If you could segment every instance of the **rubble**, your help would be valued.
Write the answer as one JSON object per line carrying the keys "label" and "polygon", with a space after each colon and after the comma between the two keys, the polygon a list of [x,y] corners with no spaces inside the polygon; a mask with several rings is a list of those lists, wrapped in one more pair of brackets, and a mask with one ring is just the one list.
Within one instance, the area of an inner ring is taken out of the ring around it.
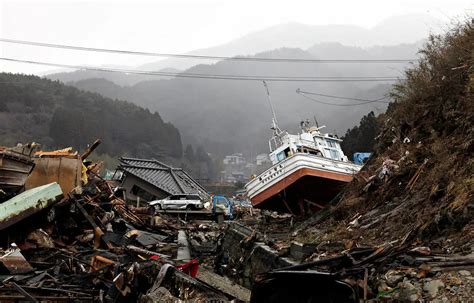
{"label": "rubble", "polygon": [[[191,249],[206,246],[208,241],[217,241],[221,227],[214,222],[181,225],[182,221],[178,218],[170,219],[167,215],[155,216],[147,210],[130,206],[120,197],[116,196],[113,188],[99,176],[97,163],[83,161],[91,151],[92,147],[81,155],[69,149],[50,152],[38,152],[35,159],[36,167],[54,166],[58,173],[42,178],[40,173],[33,171],[29,184],[31,188],[0,204],[2,210],[0,218],[2,233],[1,238],[4,249],[0,249],[0,301],[25,300],[40,302],[61,302],[65,300],[85,302],[119,302],[156,300],[168,298],[172,302],[178,300],[214,298],[226,303],[236,297],[226,292],[234,288],[228,287],[220,290],[197,279],[200,262],[192,256],[197,254]],[[76,170],[71,171],[65,163],[70,160],[79,163]],[[215,273],[209,281],[223,280]],[[59,181],[46,185],[38,185],[52,180]],[[216,225],[217,231],[211,228],[205,224]],[[216,242],[209,247],[215,252]],[[212,274],[203,274],[204,280]],[[194,247],[190,244],[188,238],[192,240]]]}
{"label": "rubble", "polygon": [[[51,220],[40,219],[26,222],[28,217],[20,215],[15,216],[15,222],[10,221],[8,226],[5,225],[4,234],[16,238],[22,254],[30,266],[27,270],[20,271],[24,276],[18,276],[18,272],[8,272],[13,275],[5,278],[0,289],[1,300],[15,300],[19,294],[23,296],[27,294],[38,301],[46,300],[59,302],[63,300],[106,301],[107,294],[112,291],[114,277],[127,270],[127,265],[140,259],[140,254],[132,252],[127,253],[125,245],[115,245],[104,236],[110,228],[107,224],[114,226],[115,232],[120,233],[120,228],[131,229],[124,220],[138,225],[142,222],[124,208],[124,202],[114,198],[105,182],[90,176],[89,182],[82,187],[82,194],[78,194],[74,191],[67,193],[60,203],[54,205],[57,216]],[[50,201],[59,201],[56,197],[63,194],[58,184],[54,183],[28,190],[14,197],[15,201],[24,208],[29,206],[28,201],[41,201],[41,208],[52,207]],[[8,200],[0,206],[12,209]],[[115,212],[117,216],[103,216],[109,212]],[[121,235],[125,239],[125,232]]]}

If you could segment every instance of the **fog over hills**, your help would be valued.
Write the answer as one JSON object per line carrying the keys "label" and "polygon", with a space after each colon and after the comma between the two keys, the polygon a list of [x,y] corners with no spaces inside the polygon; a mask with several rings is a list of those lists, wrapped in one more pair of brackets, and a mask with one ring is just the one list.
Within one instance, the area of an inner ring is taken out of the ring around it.
{"label": "fog over hills", "polygon": [[[265,91],[260,81],[240,81],[175,78],[144,81],[131,86],[121,87],[104,79],[91,79],[70,83],[81,89],[97,92],[109,97],[128,100],[153,111],[157,111],[180,130],[184,142],[193,144],[206,143],[210,150],[220,154],[239,151],[247,151],[250,155],[266,151],[266,140],[271,134],[269,127],[271,118]],[[296,93],[297,89],[321,93],[371,99],[383,97],[388,91],[391,83],[379,82],[268,82],[279,122],[283,128],[296,129],[301,119],[317,117],[320,123],[327,125],[330,131],[336,130],[340,136],[349,128],[356,124],[363,115],[372,110],[382,112],[386,109],[387,103],[375,103],[353,107],[330,106],[308,100]],[[295,63],[273,64],[266,62],[238,62],[225,60],[214,64],[201,64],[188,69],[185,73],[290,76],[334,77],[349,76],[401,76],[400,71],[404,69],[404,64],[366,64],[362,63],[344,64],[307,64]],[[257,54],[258,57],[287,58],[317,58],[312,54],[339,53],[363,59],[378,58],[380,51],[379,47],[367,49],[348,47],[338,44],[321,44],[311,47],[308,51],[291,48],[285,48]],[[408,55],[411,51],[410,59],[415,56],[418,43],[400,46],[387,47],[387,53]],[[341,104],[346,104],[351,102],[322,97],[317,97],[319,101]]]}
{"label": "fog over hills", "polygon": [[[83,71],[55,74],[48,77],[66,82],[81,89],[96,92],[108,97],[129,101],[159,112],[164,119],[171,122],[180,130],[184,144],[205,144],[207,150],[220,155],[242,151],[249,155],[267,151],[267,138],[271,135],[269,128],[271,118],[265,91],[260,81],[239,81],[178,78],[159,78],[155,76],[129,75]],[[340,59],[407,59],[416,58],[418,50],[430,30],[434,30],[437,20],[412,15],[391,18],[371,29],[350,25],[334,25],[316,26],[293,23],[279,25],[256,32],[220,46],[195,51],[190,53],[223,56],[242,55],[252,57],[275,58]],[[314,96],[316,101],[309,100],[296,93],[297,89],[325,94],[372,99],[380,98],[388,92],[392,82],[270,82],[269,86],[278,118],[282,128],[296,130],[300,120],[316,117],[321,124],[327,124],[327,130],[343,135],[347,129],[358,123],[359,119],[370,111],[382,112],[386,109],[387,103],[373,103],[357,106],[331,106],[319,102],[347,104],[353,101]],[[177,72],[225,75],[258,75],[295,77],[402,76],[402,71],[410,64],[390,63],[376,64],[362,63],[326,64],[283,62],[276,63],[226,60],[220,61],[167,59],[137,67],[138,69],[157,70],[168,69]],[[396,35],[386,34],[398,26]]]}
{"label": "fog over hills", "polygon": [[[123,86],[133,85],[142,81],[153,80],[157,78],[154,76],[139,75],[135,74],[117,73],[106,72],[85,70],[79,70],[71,72],[58,72],[51,74],[45,76],[52,80],[59,80],[66,83],[78,81],[88,79],[106,79],[118,85]],[[157,71],[163,72],[176,73],[180,72],[180,70],[173,68],[164,68]],[[166,77],[161,77],[161,79],[166,79],[172,77]],[[134,68],[126,68],[129,70]]]}
{"label": "fog over hills", "polygon": [[[288,23],[276,25],[262,30],[250,33],[242,37],[221,45],[192,51],[186,54],[195,55],[228,56],[253,56],[257,53],[285,47],[306,49],[321,43],[338,43],[348,46],[364,48],[382,46],[380,56],[387,58],[383,52],[383,46],[392,46],[400,44],[408,44],[417,43],[421,40],[425,39],[430,32],[438,32],[440,28],[440,21],[428,15],[411,14],[391,17],[369,29],[354,25],[310,25],[298,23]],[[157,77],[140,75],[120,75],[103,72],[85,71],[70,72],[49,74],[48,78],[66,81],[77,81],[90,78],[104,78],[120,85],[132,85],[145,80],[153,80]],[[205,60],[169,58],[155,61],[135,67],[139,70],[162,71],[177,71],[184,70],[199,64],[213,64],[217,61]],[[333,56],[333,53],[324,54],[324,58]],[[341,57],[347,58],[349,54],[341,54]],[[398,53],[392,55],[396,57]]]}
{"label": "fog over hills", "polygon": [[[193,51],[188,54],[197,55],[244,56],[252,55],[256,53],[284,47],[306,49],[316,44],[324,42],[335,42],[350,46],[363,47],[382,45],[389,46],[406,43],[413,43],[426,38],[429,33],[439,31],[440,21],[428,15],[411,14],[409,15],[395,16],[387,19],[370,29],[354,25],[309,25],[298,23],[291,23],[281,24],[255,32],[249,34],[225,44],[214,47]],[[149,70],[157,70],[168,67],[184,69],[200,63],[211,63],[194,60],[167,59],[143,65],[138,68]]]}

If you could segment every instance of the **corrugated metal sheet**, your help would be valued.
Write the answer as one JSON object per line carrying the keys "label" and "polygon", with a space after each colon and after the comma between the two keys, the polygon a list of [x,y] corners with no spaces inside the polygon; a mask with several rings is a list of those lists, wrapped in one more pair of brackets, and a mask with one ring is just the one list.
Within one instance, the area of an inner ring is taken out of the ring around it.
{"label": "corrugated metal sheet", "polygon": [[209,196],[206,191],[198,182],[193,179],[184,171],[180,168],[173,168],[163,163],[153,159],[152,160],[131,158],[122,157],[120,160],[119,169],[126,173],[131,174],[153,185],[170,194],[195,193],[199,194],[203,198],[208,198]]}

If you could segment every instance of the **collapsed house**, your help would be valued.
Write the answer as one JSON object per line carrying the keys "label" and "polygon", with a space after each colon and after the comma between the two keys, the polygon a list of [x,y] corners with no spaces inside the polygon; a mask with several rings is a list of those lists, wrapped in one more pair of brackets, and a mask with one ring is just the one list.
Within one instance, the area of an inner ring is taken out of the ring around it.
{"label": "collapsed house", "polygon": [[164,198],[170,195],[179,194],[198,194],[202,200],[208,200],[209,196],[206,190],[184,170],[180,168],[174,168],[154,159],[139,159],[135,158],[121,157],[119,166],[113,178],[120,182],[120,186],[123,190],[127,201],[136,202],[138,198],[142,201],[150,201]]}

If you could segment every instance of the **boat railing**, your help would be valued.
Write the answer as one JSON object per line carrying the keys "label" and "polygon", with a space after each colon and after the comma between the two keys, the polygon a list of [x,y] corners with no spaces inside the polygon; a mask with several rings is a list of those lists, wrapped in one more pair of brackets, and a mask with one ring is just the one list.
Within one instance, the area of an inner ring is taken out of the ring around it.
{"label": "boat railing", "polygon": [[[321,161],[322,161],[321,165],[331,165],[340,169],[346,168],[351,170],[353,173],[357,173],[357,170],[352,167],[354,164],[348,161],[346,162],[328,158],[322,156],[311,154],[299,152],[292,155],[284,160],[289,161],[290,159],[302,154],[316,158]],[[279,171],[284,168],[283,164],[280,162],[269,168],[260,174],[258,180],[262,182],[267,180],[269,176],[275,173],[275,170]]]}
{"label": "boat railing", "polygon": [[287,134],[285,131],[279,132],[281,133],[276,134],[270,138],[269,143],[270,152],[272,152],[277,149],[277,148],[283,144],[283,140],[282,137]]}

